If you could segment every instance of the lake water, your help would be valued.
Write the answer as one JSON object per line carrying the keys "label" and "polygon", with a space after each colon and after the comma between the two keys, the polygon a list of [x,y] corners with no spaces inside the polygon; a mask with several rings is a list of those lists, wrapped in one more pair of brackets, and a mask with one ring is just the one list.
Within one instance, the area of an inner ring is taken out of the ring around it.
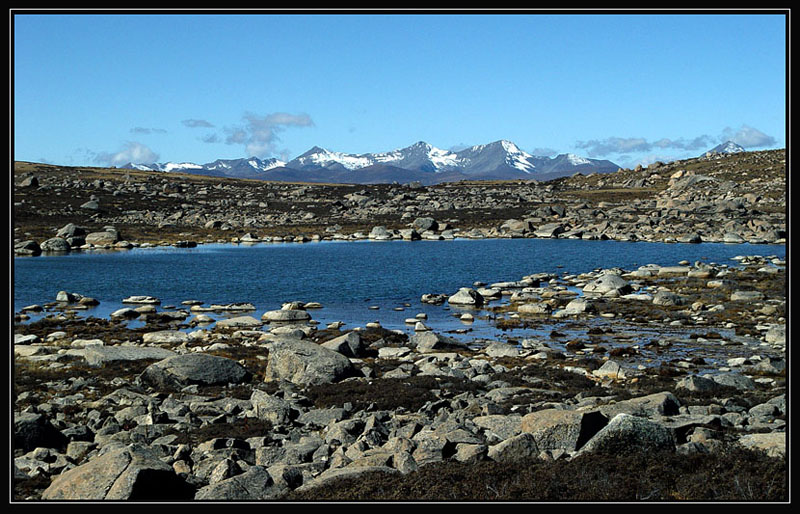
{"label": "lake water", "polygon": [[[426,305],[419,301],[425,293],[454,293],[461,287],[472,287],[474,282],[515,281],[533,273],[578,274],[601,268],[619,267],[630,270],[646,264],[675,265],[682,260],[737,265],[731,258],[740,255],[773,255],[785,259],[785,245],[674,244],[556,239],[458,239],[450,241],[360,241],[356,242],[270,243],[252,245],[208,244],[189,249],[166,247],[102,252],[94,251],[13,259],[14,312],[26,306],[54,301],[59,290],[90,296],[102,303],[80,315],[103,317],[124,306],[120,300],[136,294],[158,297],[164,306],[175,305],[178,309],[185,300],[202,300],[206,305],[245,302],[253,303],[257,311],[248,314],[258,318],[265,310],[279,309],[286,301],[319,302],[324,308],[311,311],[313,318],[321,323],[343,321],[348,329],[378,320],[387,329],[414,330],[403,321],[422,312],[428,314],[427,325],[439,332],[465,327],[447,307]],[[494,337],[488,323],[470,325],[471,336]]]}

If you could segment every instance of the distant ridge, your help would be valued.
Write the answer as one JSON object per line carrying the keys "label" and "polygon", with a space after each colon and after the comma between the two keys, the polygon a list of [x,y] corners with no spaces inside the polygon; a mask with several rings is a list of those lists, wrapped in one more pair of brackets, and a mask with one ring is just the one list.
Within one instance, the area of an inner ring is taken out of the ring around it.
{"label": "distant ridge", "polygon": [[341,183],[381,183],[418,181],[427,184],[465,180],[497,180],[504,179],[549,180],[578,173],[608,173],[617,171],[619,166],[608,160],[591,159],[568,153],[554,157],[534,156],[523,151],[515,144],[505,139],[483,145],[477,145],[457,151],[443,150],[421,141],[407,147],[387,152],[356,154],[341,153],[315,146],[287,163],[273,158],[264,160],[255,157],[225,160],[221,159],[206,164],[184,163],[128,163],[120,167],[140,170],[191,173],[225,177],[269,180]]}

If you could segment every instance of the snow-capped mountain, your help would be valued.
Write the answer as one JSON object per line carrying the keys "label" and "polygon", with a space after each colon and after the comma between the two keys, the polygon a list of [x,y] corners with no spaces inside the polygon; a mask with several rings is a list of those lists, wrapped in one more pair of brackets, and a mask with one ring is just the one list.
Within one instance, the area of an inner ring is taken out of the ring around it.
{"label": "snow-capped mountain", "polygon": [[120,167],[148,171],[174,172],[204,174],[218,176],[226,176],[240,178],[259,178],[263,173],[273,169],[283,167],[286,163],[275,158],[265,159],[264,160],[254,157],[243,159],[221,159],[201,165],[189,162],[177,163],[173,162],[142,164],[128,163]]}
{"label": "snow-capped mountain", "polygon": [[316,146],[293,160],[287,163],[286,167],[294,169],[317,169],[322,168],[336,170],[357,170],[378,164],[395,166],[401,168],[418,171],[435,172],[457,168],[462,164],[455,153],[434,147],[424,142],[418,142],[408,147],[387,152],[360,154],[349,154],[331,151]]}
{"label": "snow-capped mountain", "polygon": [[731,154],[745,152],[746,150],[741,146],[729,140],[709,150],[706,154]]}
{"label": "snow-capped mountain", "polygon": [[128,164],[123,167],[157,171],[175,171],[241,178],[257,178],[267,180],[355,183],[421,181],[427,184],[468,179],[526,179],[547,180],[577,173],[614,172],[620,167],[610,161],[591,159],[571,154],[562,154],[555,157],[535,156],[523,151],[515,144],[505,139],[486,144],[474,146],[456,151],[440,149],[422,141],[406,147],[386,152],[355,154],[338,152],[316,146],[288,162],[272,159],[263,160],[256,158],[221,160],[201,165],[192,163]]}
{"label": "snow-capped mountain", "polygon": [[483,145],[478,145],[459,151],[457,155],[463,164],[464,173],[470,175],[480,175],[489,172],[519,172],[527,174],[533,174],[538,172],[538,164],[547,157],[535,157],[519,149],[513,142],[503,140]]}

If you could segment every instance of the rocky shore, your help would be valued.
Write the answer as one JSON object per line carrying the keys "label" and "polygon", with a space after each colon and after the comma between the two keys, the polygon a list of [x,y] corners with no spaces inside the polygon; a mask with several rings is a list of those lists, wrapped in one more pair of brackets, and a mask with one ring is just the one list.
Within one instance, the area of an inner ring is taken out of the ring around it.
{"label": "rocky shore", "polygon": [[[14,500],[183,500],[187,501],[446,500],[787,501],[788,495],[787,439],[786,262],[772,256],[745,256],[735,266],[682,262],[670,266],[596,270],[569,276],[537,274],[420,297],[451,309],[465,320],[487,315],[507,336],[498,340],[463,342],[427,326],[421,316],[412,335],[371,325],[343,331],[337,322],[323,328],[313,321],[316,305],[291,301],[261,314],[246,304],[208,306],[190,299],[179,308],[162,309],[156,297],[128,297],[128,307],[103,320],[79,314],[95,301],[76,292],[61,292],[54,301],[24,309],[45,312],[44,318],[15,325],[13,393]],[[541,337],[520,337],[533,327],[545,332]],[[142,328],[128,328],[129,318],[146,321]]]}

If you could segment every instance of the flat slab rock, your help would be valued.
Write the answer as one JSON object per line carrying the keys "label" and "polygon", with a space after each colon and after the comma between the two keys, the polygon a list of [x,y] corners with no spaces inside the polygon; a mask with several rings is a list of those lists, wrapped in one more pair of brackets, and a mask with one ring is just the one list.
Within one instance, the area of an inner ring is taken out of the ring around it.
{"label": "flat slab rock", "polygon": [[80,349],[70,350],[70,355],[76,355],[83,358],[89,366],[102,366],[111,362],[124,361],[153,360],[162,360],[172,356],[177,355],[173,351],[161,348],[128,346],[90,346]]}

